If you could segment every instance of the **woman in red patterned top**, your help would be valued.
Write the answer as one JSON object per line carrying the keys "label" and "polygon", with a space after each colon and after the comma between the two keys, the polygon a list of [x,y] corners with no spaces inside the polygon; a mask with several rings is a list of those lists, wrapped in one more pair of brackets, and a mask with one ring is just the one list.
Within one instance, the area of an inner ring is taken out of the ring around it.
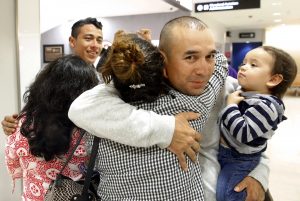
{"label": "woman in red patterned top", "polygon": [[[69,107],[73,100],[83,92],[97,85],[98,79],[94,68],[86,63],[77,56],[69,55],[60,58],[50,63],[41,70],[34,81],[24,95],[24,99],[25,105],[19,116],[19,126],[14,133],[7,138],[5,153],[6,155],[6,162],[9,172],[12,176],[13,180],[23,178],[23,192],[22,199],[28,201],[42,201],[51,181],[55,179],[57,174],[61,169],[65,159],[71,153],[68,151],[74,147],[79,136],[79,130],[68,118],[67,114]],[[78,181],[83,176],[79,167],[84,164],[88,157],[86,150],[84,146],[84,142],[81,141],[75,152],[73,157],[62,174]]]}

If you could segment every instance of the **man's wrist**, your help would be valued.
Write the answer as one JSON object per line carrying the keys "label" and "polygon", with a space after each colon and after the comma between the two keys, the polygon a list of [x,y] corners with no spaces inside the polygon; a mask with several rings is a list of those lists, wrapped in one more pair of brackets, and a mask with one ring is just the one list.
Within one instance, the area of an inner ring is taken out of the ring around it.
{"label": "man's wrist", "polygon": [[258,175],[252,174],[252,172],[247,176],[250,177],[256,180],[261,186],[264,190],[266,192],[268,188],[268,179],[267,179],[263,177],[261,176],[263,175]]}

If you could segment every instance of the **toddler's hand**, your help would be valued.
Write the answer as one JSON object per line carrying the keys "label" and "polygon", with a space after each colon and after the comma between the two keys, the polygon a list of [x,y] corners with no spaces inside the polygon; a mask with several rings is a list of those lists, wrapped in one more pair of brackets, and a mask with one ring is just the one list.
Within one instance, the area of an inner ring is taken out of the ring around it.
{"label": "toddler's hand", "polygon": [[228,95],[227,100],[227,105],[232,104],[239,104],[242,100],[246,99],[242,96],[241,95],[242,91],[238,90],[239,91],[236,91]]}

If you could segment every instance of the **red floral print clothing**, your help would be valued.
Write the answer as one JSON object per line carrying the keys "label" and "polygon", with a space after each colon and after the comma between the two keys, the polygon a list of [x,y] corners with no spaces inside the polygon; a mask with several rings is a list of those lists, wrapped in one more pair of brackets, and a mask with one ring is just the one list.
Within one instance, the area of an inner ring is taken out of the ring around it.
{"label": "red floral print clothing", "polygon": [[[23,178],[23,191],[22,200],[29,201],[43,201],[46,192],[52,180],[54,180],[61,169],[67,156],[70,154],[70,151],[75,145],[79,136],[79,130],[74,128],[71,142],[70,149],[68,153],[59,158],[56,157],[55,159],[46,162],[42,157],[36,157],[30,154],[29,149],[29,145],[27,140],[20,132],[20,128],[19,126],[12,135],[8,136],[5,148],[5,159],[7,167],[9,172],[12,176],[14,182],[15,184],[15,179]],[[63,174],[75,180],[80,180],[83,176],[79,167],[83,165],[88,159],[88,155],[84,145],[84,140],[81,141],[75,152],[73,157],[65,169]],[[19,121],[22,122],[22,119]]]}

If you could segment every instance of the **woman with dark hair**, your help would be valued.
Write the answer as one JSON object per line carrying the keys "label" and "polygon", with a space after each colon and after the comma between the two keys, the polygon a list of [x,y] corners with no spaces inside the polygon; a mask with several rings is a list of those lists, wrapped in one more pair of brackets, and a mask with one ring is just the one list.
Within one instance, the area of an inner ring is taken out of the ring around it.
{"label": "woman with dark hair", "polygon": [[[56,178],[56,175],[62,167],[65,158],[70,154],[69,151],[75,144],[79,135],[79,130],[69,119],[67,115],[68,110],[73,100],[83,92],[97,85],[98,81],[95,70],[78,56],[71,55],[60,58],[50,63],[41,70],[34,81],[24,95],[24,99],[25,105],[18,118],[20,125],[12,135],[8,136],[6,146],[6,163],[9,171],[13,179],[23,178],[23,199],[28,200],[44,200],[44,196],[49,186],[50,182]],[[83,142],[81,142],[69,164],[62,174],[78,181],[82,176],[79,166],[84,163],[88,158]]]}

